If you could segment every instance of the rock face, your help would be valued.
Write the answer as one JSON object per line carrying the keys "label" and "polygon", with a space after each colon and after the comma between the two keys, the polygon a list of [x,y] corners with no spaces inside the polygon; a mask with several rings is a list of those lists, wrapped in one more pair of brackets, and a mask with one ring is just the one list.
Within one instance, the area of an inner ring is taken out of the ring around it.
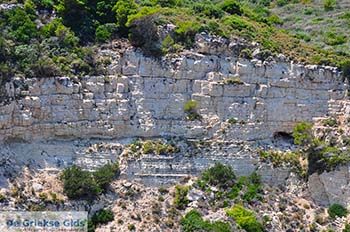
{"label": "rock face", "polygon": [[341,203],[346,206],[350,204],[350,186],[349,182],[350,176],[349,178],[350,171],[348,166],[342,166],[337,169],[331,172],[324,172],[320,174],[315,173],[309,177],[309,182],[308,182],[310,193],[312,194],[312,198],[320,205],[327,205],[335,203]]}
{"label": "rock face", "polygon": [[[254,44],[247,47],[254,50],[252,60],[239,58],[240,51],[245,47],[241,40],[231,41],[198,35],[195,50],[167,56],[159,60],[147,57],[132,47],[100,49],[100,56],[109,60],[103,76],[89,76],[81,78],[53,77],[28,79],[19,77],[0,85],[0,143],[31,142],[61,139],[80,139],[91,138],[106,139],[113,138],[118,139],[140,137],[148,138],[159,137],[180,137],[184,139],[204,139],[227,142],[232,145],[219,150],[211,149],[193,157],[186,157],[186,153],[175,157],[144,157],[130,164],[126,172],[126,176],[140,178],[151,183],[157,181],[164,184],[163,177],[177,179],[186,175],[196,174],[217,160],[232,165],[238,174],[246,175],[257,169],[265,182],[282,184],[289,174],[286,170],[274,170],[266,166],[259,166],[256,152],[237,151],[236,147],[241,141],[254,142],[272,138],[276,135],[289,134],[297,122],[314,120],[330,116],[341,117],[345,120],[350,111],[350,105],[347,99],[347,87],[336,68],[319,66],[306,66],[294,64],[281,55],[277,57],[267,57],[265,61],[259,60],[262,56]],[[313,197],[318,198],[322,204],[339,201],[349,203],[347,187],[348,173],[344,170],[310,177],[310,189],[314,190]],[[183,106],[190,100],[194,100],[199,104],[195,110],[200,116],[200,120],[189,121]],[[96,160],[93,156],[73,161],[70,150],[63,163],[81,163],[89,168],[95,166]],[[6,154],[27,154],[25,150],[10,149]],[[5,182],[6,176],[2,174],[0,182]],[[24,163],[33,157],[26,156]],[[102,158],[109,160],[109,153]],[[63,151],[58,149],[57,157]],[[57,160],[55,156],[46,158]],[[345,187],[339,189],[338,184]]]}
{"label": "rock face", "polygon": [[[294,124],[299,121],[310,121],[316,118],[335,113],[343,107],[346,86],[335,68],[297,65],[279,59],[266,62],[237,58],[235,50],[239,45],[219,41],[215,48],[204,46],[207,40],[198,38],[198,50],[184,52],[174,57],[169,56],[160,61],[143,56],[140,52],[130,47],[123,51],[106,49],[101,51],[101,56],[110,57],[111,61],[104,76],[91,76],[82,78],[52,77],[37,79],[20,79],[4,84],[10,100],[0,107],[0,141],[23,140],[27,141],[63,138],[114,138],[133,137],[178,136],[189,138],[212,138],[220,135],[224,140],[257,140],[271,138],[275,132],[290,132]],[[202,116],[202,121],[187,121],[183,107],[190,98],[198,102],[198,113]],[[226,121],[231,118],[236,118],[239,123],[226,128]],[[207,47],[205,56],[198,52]],[[232,79],[240,81],[231,84],[227,81]],[[218,53],[223,49],[227,49],[222,53]]]}

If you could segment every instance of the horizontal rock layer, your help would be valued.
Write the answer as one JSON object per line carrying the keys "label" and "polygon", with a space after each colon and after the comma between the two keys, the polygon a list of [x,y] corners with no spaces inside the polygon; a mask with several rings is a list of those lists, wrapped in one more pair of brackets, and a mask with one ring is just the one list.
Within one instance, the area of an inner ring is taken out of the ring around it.
{"label": "horizontal rock layer", "polygon": [[[146,57],[132,47],[123,51],[106,49],[101,51],[100,55],[111,59],[106,76],[92,76],[81,78],[56,77],[18,80],[6,83],[5,89],[10,100],[6,105],[0,106],[0,141],[23,140],[27,141],[63,138],[89,138],[93,137],[106,138],[172,136],[179,136],[187,138],[212,138],[219,135],[228,140],[256,140],[269,138],[276,132],[290,132],[294,124],[299,121],[310,121],[316,118],[339,112],[345,103],[346,87],[339,74],[335,69],[328,67],[304,66],[280,61],[267,63],[256,60],[239,59],[233,56],[225,56],[185,52],[173,57],[168,57],[158,60]],[[198,101],[198,113],[203,117],[201,121],[188,121],[183,108],[186,102],[191,99]],[[239,78],[242,83],[228,84],[224,80]],[[236,118],[240,123],[228,126],[227,119]]]}

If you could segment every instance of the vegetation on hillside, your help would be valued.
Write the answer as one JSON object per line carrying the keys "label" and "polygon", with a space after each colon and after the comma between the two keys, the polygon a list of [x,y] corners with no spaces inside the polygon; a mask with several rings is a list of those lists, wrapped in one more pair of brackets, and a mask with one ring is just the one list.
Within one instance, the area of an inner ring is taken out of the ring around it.
{"label": "vegetation on hillside", "polygon": [[[284,53],[296,60],[309,63],[329,64],[343,66],[345,71],[349,71],[350,63],[347,59],[347,50],[339,52],[335,49],[324,49],[311,43],[307,44],[308,35],[300,33],[296,35],[280,28],[284,21],[271,11],[275,6],[279,7],[289,5],[290,1],[278,0],[274,1],[268,0],[259,1],[253,0],[217,0],[213,1],[203,0],[114,0],[110,1],[102,0],[93,1],[67,0],[50,0],[46,1],[30,0],[18,1],[19,5],[5,10],[0,10],[0,79],[7,79],[16,74],[23,74],[29,77],[41,77],[61,75],[72,75],[79,76],[102,73],[101,64],[94,56],[94,45],[118,37],[128,37],[133,44],[142,48],[146,55],[158,56],[192,46],[195,34],[204,31],[225,37],[239,36],[251,41],[259,42],[268,54]],[[324,33],[325,44],[336,45],[344,44],[347,40],[347,34],[329,30]],[[159,38],[157,31],[158,25],[165,25],[170,23],[176,26],[175,30],[165,38]],[[331,2],[324,5],[325,11],[332,11],[337,5]],[[347,14],[341,14],[342,20],[347,20]],[[301,2],[312,4],[310,0]],[[294,0],[296,4],[301,1]]]}
{"label": "vegetation on hillside", "polygon": [[63,182],[64,193],[71,199],[83,199],[92,200],[101,193],[105,192],[108,187],[110,182],[119,175],[119,168],[118,164],[106,164],[98,169],[94,172],[85,171],[81,168],[77,166],[73,166],[65,169],[61,175],[61,179]]}

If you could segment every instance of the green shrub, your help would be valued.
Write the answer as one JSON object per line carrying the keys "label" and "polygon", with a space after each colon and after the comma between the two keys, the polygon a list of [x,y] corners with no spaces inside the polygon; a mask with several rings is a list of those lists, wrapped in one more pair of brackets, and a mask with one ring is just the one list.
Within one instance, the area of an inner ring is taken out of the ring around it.
{"label": "green shrub", "polygon": [[175,187],[175,191],[174,204],[177,209],[181,209],[182,210],[186,208],[189,202],[187,195],[189,191],[189,187],[187,186],[176,185]]}
{"label": "green shrub", "polygon": [[220,4],[220,8],[224,11],[230,14],[232,14],[241,15],[242,13],[241,7],[238,1],[234,0],[225,0]]}
{"label": "green shrub", "polygon": [[233,170],[231,166],[227,165],[224,165],[220,163],[216,163],[214,166],[209,168],[203,172],[201,176],[201,180],[208,184],[213,186],[217,186],[222,188],[226,188],[230,187],[234,184],[236,177]]}
{"label": "green shrub", "polygon": [[97,226],[103,224],[105,224],[111,221],[113,221],[114,217],[114,213],[111,210],[107,209],[101,209],[94,214],[88,222],[88,232],[94,232]]}
{"label": "green shrub", "polygon": [[84,171],[79,167],[74,165],[71,167],[65,169],[61,175],[61,179],[63,182],[64,193],[71,199],[82,199],[93,200],[96,196],[102,192],[107,188],[109,183],[119,174],[119,169],[117,164],[108,164],[103,166],[94,172]]}
{"label": "green shrub", "polygon": [[326,11],[330,11],[334,9],[336,5],[336,0],[323,0],[323,6]]}
{"label": "green shrub", "polygon": [[228,119],[228,123],[233,124],[234,124],[238,123],[238,119],[233,117]]}
{"label": "green shrub", "polygon": [[164,143],[160,140],[156,140],[154,141],[150,140],[146,140],[142,145],[142,152],[145,154],[150,154],[155,153],[153,154],[159,155],[170,154],[178,152],[179,150],[178,148],[171,144],[168,144]]}
{"label": "green shrub", "polygon": [[116,25],[111,23],[109,23],[107,24],[101,25],[97,27],[95,34],[96,41],[101,42],[106,42],[106,41],[111,39],[113,35],[114,34],[115,34],[117,30]]}
{"label": "green shrub", "polygon": [[338,123],[336,119],[334,118],[329,118],[322,121],[322,122],[324,126],[335,127],[339,124]]}
{"label": "green shrub", "polygon": [[272,151],[260,151],[259,154],[260,157],[263,162],[271,162],[274,167],[283,167],[287,166],[293,168],[291,169],[302,177],[306,174],[306,168],[302,163],[303,157],[302,153],[298,152],[286,152],[276,151],[270,150]]}
{"label": "green shrub", "polygon": [[93,174],[93,176],[98,186],[104,190],[106,190],[110,182],[117,177],[118,177],[119,173],[119,167],[118,163],[111,163],[103,166],[96,170]]}
{"label": "green shrub", "polygon": [[91,15],[90,10],[91,10],[89,6],[87,1],[73,0],[60,0],[58,5],[55,6],[58,14],[62,19],[63,24],[73,30],[76,35],[84,42],[93,41],[94,39],[95,28],[93,15]]}
{"label": "green shrub", "polygon": [[341,66],[341,70],[344,77],[345,78],[350,79],[350,59],[346,60],[343,60],[340,65]]}
{"label": "green shrub", "polygon": [[327,45],[331,45],[331,46],[343,44],[347,42],[347,36],[339,32],[331,31],[329,31],[324,34],[324,41]]}
{"label": "green shrub", "polygon": [[4,202],[6,200],[6,196],[2,194],[0,194],[0,202]]}
{"label": "green shrub", "polygon": [[342,232],[350,232],[350,224],[347,223],[344,228]]}
{"label": "green shrub", "polygon": [[128,226],[128,230],[131,231],[132,231],[136,230],[136,226],[133,224],[129,224]]}
{"label": "green shrub", "polygon": [[279,7],[281,7],[286,5],[290,2],[287,0],[277,0],[276,2]]}
{"label": "green shrub", "polygon": [[200,31],[200,24],[194,21],[181,21],[176,24],[175,34],[175,38],[176,42],[178,42],[182,43],[185,47],[189,48],[192,47],[196,33],[199,33]]}
{"label": "green shrub", "polygon": [[132,45],[141,48],[145,56],[159,57],[163,55],[162,46],[160,40],[156,23],[157,19],[157,15],[156,13],[157,9],[151,8],[142,8],[147,10],[143,14],[141,10],[138,14],[130,16],[129,19],[128,24],[130,28],[129,39]]}
{"label": "green shrub", "polygon": [[253,212],[247,209],[240,205],[236,205],[231,208],[226,210],[227,215],[235,220],[235,221],[240,227],[248,232],[263,232],[264,230],[263,226],[257,219]]}
{"label": "green shrub", "polygon": [[162,42],[162,53],[165,54],[166,54],[170,52],[176,52],[176,48],[174,39],[169,35],[167,35]]}
{"label": "green shrub", "polygon": [[29,43],[30,39],[35,39],[38,35],[38,31],[35,23],[32,19],[32,15],[29,14],[19,7],[17,7],[7,12],[8,19],[7,22],[11,30],[9,31],[9,35],[11,36],[17,41],[24,43]]}
{"label": "green shrub", "polygon": [[225,223],[221,221],[217,221],[212,223],[204,220],[199,212],[195,210],[191,210],[182,218],[180,222],[182,230],[182,231],[187,232],[207,231],[208,232],[228,232],[232,231],[231,226],[227,223]]}
{"label": "green shrub", "polygon": [[305,145],[310,144],[313,138],[312,129],[312,124],[306,122],[303,122],[296,124],[293,130],[293,133],[294,143],[298,145]]}
{"label": "green shrub", "polygon": [[242,85],[245,83],[239,78],[241,77],[230,77],[228,79],[227,77],[224,81],[224,84],[233,85]]}
{"label": "green shrub", "polygon": [[303,31],[299,31],[295,34],[296,38],[304,40],[306,42],[310,42],[311,40],[311,36],[305,32]]}
{"label": "green shrub", "polygon": [[332,204],[328,209],[328,213],[331,218],[334,219],[337,217],[345,217],[348,213],[347,209],[341,205],[339,204]]}
{"label": "green shrub", "polygon": [[69,198],[74,199],[92,199],[98,195],[101,191],[101,190],[94,179],[93,178],[91,173],[87,171],[82,170],[81,168],[76,166],[71,167],[64,170],[61,176],[62,181],[63,179],[63,184],[64,192]]}
{"label": "green shrub", "polygon": [[183,4],[183,0],[156,0],[156,3],[163,7],[178,7],[182,5]]}
{"label": "green shrub", "polygon": [[123,35],[127,35],[127,27],[128,17],[133,14],[137,13],[137,7],[138,7],[134,0],[119,0],[113,8],[113,12],[114,11],[116,16],[117,24],[119,27],[120,31]]}
{"label": "green shrub", "polygon": [[218,7],[218,6],[208,2],[206,3],[197,3],[193,4],[192,8],[194,12],[198,14],[202,14],[211,18],[220,18],[224,15],[224,11]]}
{"label": "green shrub", "polygon": [[184,110],[187,115],[187,118],[192,121],[201,118],[197,111],[198,109],[198,102],[194,100],[190,100],[186,102],[184,106]]}
{"label": "green shrub", "polygon": [[45,10],[52,11],[54,7],[54,1],[52,0],[33,0],[34,5],[35,5],[38,10]]}

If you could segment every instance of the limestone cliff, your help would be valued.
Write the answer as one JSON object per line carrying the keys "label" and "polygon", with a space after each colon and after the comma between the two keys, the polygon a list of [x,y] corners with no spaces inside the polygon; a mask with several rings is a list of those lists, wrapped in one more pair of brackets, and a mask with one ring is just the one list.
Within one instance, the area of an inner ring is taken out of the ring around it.
{"label": "limestone cliff", "polygon": [[[131,47],[115,49],[111,46],[100,51],[100,55],[111,62],[106,66],[106,76],[89,76],[81,78],[51,77],[36,79],[15,78],[15,81],[6,82],[2,90],[6,92],[0,111],[0,141],[22,140],[27,141],[63,138],[115,138],[138,137],[177,136],[188,138],[212,138],[220,136],[224,140],[258,140],[271,138],[275,132],[290,132],[295,123],[301,121],[311,121],[317,118],[338,114],[347,103],[346,96],[346,86],[336,68],[294,64],[281,55],[277,57],[269,57],[264,61],[256,59],[250,60],[241,58],[237,56],[244,46],[240,41],[219,40],[205,35],[197,35],[196,49],[165,57],[159,60],[143,56],[141,52]],[[198,112],[201,116],[201,120],[187,121],[183,107],[190,98],[198,102]],[[234,117],[239,123],[227,128],[227,121]],[[259,48],[255,52],[259,58]]]}

